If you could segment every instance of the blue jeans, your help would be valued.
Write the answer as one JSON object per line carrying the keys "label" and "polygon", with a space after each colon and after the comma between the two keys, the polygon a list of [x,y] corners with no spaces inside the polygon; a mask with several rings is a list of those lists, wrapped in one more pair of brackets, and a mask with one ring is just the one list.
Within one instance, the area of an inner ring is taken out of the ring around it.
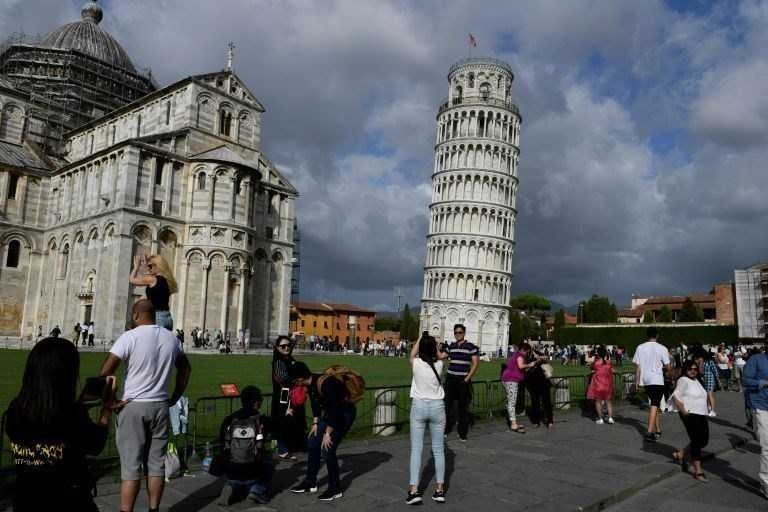
{"label": "blue jeans", "polygon": [[308,461],[306,482],[314,486],[317,482],[317,475],[321,466],[321,461],[323,457],[326,462],[328,473],[328,490],[340,490],[340,485],[339,468],[336,450],[354,421],[356,414],[356,408],[349,403],[343,414],[343,425],[339,428],[335,429],[331,434],[332,446],[326,450],[321,448],[322,441],[327,425],[324,418],[319,421],[316,435],[309,437],[308,444]]}
{"label": "blue jeans", "polygon": [[171,315],[170,311],[155,311],[156,321],[156,325],[163,327],[170,331],[174,330],[173,329],[173,319]]}
{"label": "blue jeans", "polygon": [[262,495],[266,494],[274,472],[274,469],[271,458],[265,458],[260,465],[259,479],[247,480],[238,480],[228,479],[227,484],[231,486],[234,492],[247,488],[249,493]]}
{"label": "blue jeans", "polygon": [[411,453],[410,458],[410,485],[418,486],[423,446],[423,440],[427,423],[429,425],[435,469],[436,483],[440,484],[444,483],[445,468],[444,435],[446,422],[445,407],[445,401],[441,399],[432,400],[428,399],[412,399],[410,422]]}

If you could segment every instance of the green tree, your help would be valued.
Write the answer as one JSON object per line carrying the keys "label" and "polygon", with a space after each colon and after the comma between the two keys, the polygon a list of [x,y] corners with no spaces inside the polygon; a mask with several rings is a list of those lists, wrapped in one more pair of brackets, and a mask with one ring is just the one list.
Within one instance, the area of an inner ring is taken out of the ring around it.
{"label": "green tree", "polygon": [[522,318],[519,312],[513,311],[510,317],[510,321],[509,340],[510,344],[520,344],[525,338],[525,334],[523,326]]}
{"label": "green tree", "polygon": [[672,312],[669,307],[665,305],[661,309],[657,317],[657,321],[663,323],[668,323],[673,321],[673,317]]}
{"label": "green tree", "polygon": [[534,311],[549,311],[551,307],[551,303],[548,299],[532,293],[525,293],[511,299],[510,305],[514,308],[525,311],[529,314]]}
{"label": "green tree", "polygon": [[375,330],[380,332],[383,331],[400,331],[400,320],[396,318],[389,316],[384,316],[382,317],[377,317],[375,321]]}
{"label": "green tree", "polygon": [[652,323],[654,322],[654,318],[653,313],[651,310],[647,310],[644,312],[643,319],[643,323]]}
{"label": "green tree", "polygon": [[681,309],[678,319],[681,322],[698,322],[703,321],[703,317],[700,310],[695,305],[690,297],[686,297]]}
{"label": "green tree", "polygon": [[554,323],[554,330],[553,337],[556,343],[560,342],[560,337],[562,329],[565,325],[565,312],[562,308],[555,314]]}
{"label": "green tree", "polygon": [[616,323],[618,319],[618,312],[616,306],[606,297],[602,297],[594,294],[589,300],[584,303],[583,312],[582,314],[584,323]]}
{"label": "green tree", "polygon": [[410,340],[409,336],[412,328],[413,319],[410,313],[410,308],[408,304],[406,304],[401,314],[400,323],[400,335],[402,339]]}

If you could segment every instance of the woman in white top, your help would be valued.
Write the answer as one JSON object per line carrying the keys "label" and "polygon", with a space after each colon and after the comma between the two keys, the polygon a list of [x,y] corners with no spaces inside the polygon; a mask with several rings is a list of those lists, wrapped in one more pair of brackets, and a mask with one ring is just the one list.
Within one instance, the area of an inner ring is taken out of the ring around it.
{"label": "woman in white top", "polygon": [[690,442],[688,446],[681,450],[676,450],[672,456],[681,463],[685,470],[686,464],[686,456],[689,456],[693,466],[693,477],[702,482],[708,481],[701,468],[702,450],[708,443],[709,439],[708,412],[708,394],[698,377],[699,369],[696,360],[684,363],[682,374],[678,380],[672,398],[689,437]]}
{"label": "woman in white top", "polygon": [[446,421],[445,412],[444,391],[440,377],[443,365],[442,361],[449,356],[445,353],[440,351],[434,337],[425,332],[420,340],[415,343],[410,354],[410,359],[413,375],[410,393],[412,400],[410,418],[411,453],[410,458],[410,483],[406,503],[410,505],[416,505],[422,502],[421,493],[418,488],[425,430],[429,424],[435,469],[436,487],[432,499],[441,503],[445,503],[445,477],[444,433]]}

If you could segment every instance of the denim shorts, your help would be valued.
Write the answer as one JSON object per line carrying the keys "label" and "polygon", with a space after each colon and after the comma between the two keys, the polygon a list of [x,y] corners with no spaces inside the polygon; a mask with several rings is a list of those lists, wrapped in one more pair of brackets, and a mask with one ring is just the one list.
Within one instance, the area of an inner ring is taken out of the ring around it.
{"label": "denim shorts", "polygon": [[168,330],[173,331],[173,319],[171,315],[170,311],[156,311],[155,313],[156,321],[156,325],[163,327]]}

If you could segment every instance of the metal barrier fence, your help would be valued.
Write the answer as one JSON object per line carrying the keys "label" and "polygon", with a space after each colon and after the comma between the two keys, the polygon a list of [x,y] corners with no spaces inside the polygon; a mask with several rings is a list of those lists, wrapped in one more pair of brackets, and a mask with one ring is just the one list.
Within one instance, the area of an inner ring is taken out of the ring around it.
{"label": "metal barrier fence", "polygon": [[[363,398],[357,405],[357,416],[349,436],[356,437],[369,437],[379,435],[389,435],[406,429],[409,423],[411,400],[409,396],[410,385],[367,387]],[[190,418],[186,435],[177,436],[176,440],[179,451],[185,453],[187,459],[202,455],[206,442],[217,447],[220,427],[225,417],[240,409],[240,397],[216,397],[199,397],[189,409]],[[475,421],[497,417],[506,417],[506,390],[499,380],[473,382],[470,412]],[[552,402],[555,409],[567,409],[573,406],[582,406],[586,400],[589,375],[552,377]],[[614,400],[625,400],[634,393],[634,372],[614,373]],[[3,413],[0,429],[0,467],[12,464],[5,428],[5,413]],[[117,461],[118,457],[115,441],[116,427],[112,424],[106,448],[97,459],[101,461]],[[527,393],[518,392],[517,414],[524,412],[529,404]],[[270,415],[271,394],[265,394],[261,409],[261,414]],[[306,403],[307,421],[311,423],[311,409]]]}

